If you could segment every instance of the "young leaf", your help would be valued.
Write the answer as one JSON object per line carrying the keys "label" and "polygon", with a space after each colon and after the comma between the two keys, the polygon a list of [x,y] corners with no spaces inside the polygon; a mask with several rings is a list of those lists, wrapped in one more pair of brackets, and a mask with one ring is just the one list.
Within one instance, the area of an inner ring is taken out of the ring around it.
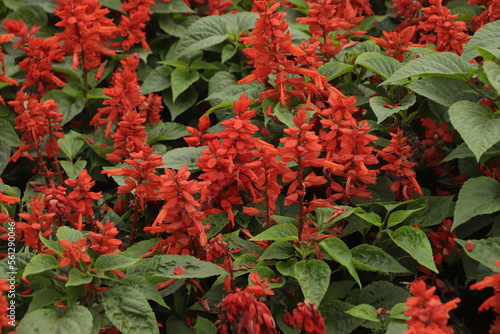
{"label": "young leaf", "polygon": [[76,242],[84,238],[84,236],[81,231],[71,228],[67,226],[63,226],[59,227],[56,233],[57,238],[59,239],[63,239],[67,240],[71,242]]}
{"label": "young leaf", "polygon": [[402,226],[393,232],[389,231],[389,235],[394,242],[401,248],[411,255],[418,263],[428,268],[437,273],[439,273],[435,265],[431,245],[426,235],[423,231],[412,226]]}
{"label": "young leaf", "polygon": [[293,245],[287,241],[276,241],[270,245],[262,254],[259,258],[259,261],[267,260],[276,259],[282,260],[287,259],[293,256],[295,252]]}
{"label": "young leaf", "polygon": [[352,260],[352,255],[349,249],[345,243],[341,239],[333,237],[334,238],[328,238],[324,240],[319,243],[320,247],[324,249],[334,260],[345,266],[351,275],[356,281],[361,288],[361,283]]}
{"label": "young leaf", "polygon": [[498,272],[499,267],[495,265],[495,261],[498,260],[500,253],[500,237],[490,237],[490,238],[478,240],[470,240],[470,243],[474,246],[472,250],[469,250],[466,246],[468,241],[464,240],[456,239],[457,243],[461,245],[466,254],[471,258],[477,261],[483,265],[489,268],[494,272]]}
{"label": "young leaf", "polygon": [[189,88],[192,84],[196,82],[201,77],[197,71],[189,71],[183,67],[175,68],[171,74],[172,100],[174,103],[178,96]]}
{"label": "young leaf", "polygon": [[319,305],[325,294],[328,288],[330,282],[331,268],[323,261],[315,259],[311,260],[303,260],[296,263],[294,267],[295,276],[300,285],[305,298],[307,298],[317,305]]}
{"label": "young leaf", "polygon": [[23,273],[23,277],[27,277],[27,276],[44,272],[44,271],[54,269],[59,267],[59,264],[57,260],[54,256],[47,254],[36,254],[30,261],[27,265]]}
{"label": "young leaf", "polygon": [[454,53],[448,52],[439,52],[425,55],[409,62],[404,66],[398,70],[386,80],[381,85],[390,85],[388,84],[399,85],[404,84],[408,81],[413,81],[411,77],[425,77],[432,76],[445,77],[464,81],[468,80],[471,76],[469,72],[469,64],[460,57]]}
{"label": "young leaf", "polygon": [[410,95],[405,95],[398,106],[394,106],[393,107],[394,103],[385,97],[377,96],[370,98],[370,106],[373,110],[377,118],[377,123],[379,124],[389,117],[401,111],[407,110],[416,103],[416,98],[414,94],[408,94]]}
{"label": "young leaf", "polygon": [[373,212],[367,212],[363,209],[364,208],[358,207],[354,209],[354,214],[356,215],[365,221],[376,226],[381,226],[382,224],[382,218],[377,214]]}
{"label": "young leaf", "polygon": [[91,334],[93,317],[89,310],[83,306],[75,305],[64,311],[58,308],[46,309],[40,309],[27,314],[20,322],[16,330],[18,333],[29,334],[48,333],[59,334],[67,333],[82,334]]}
{"label": "young leaf", "polygon": [[89,275],[83,273],[79,270],[75,268],[71,268],[68,275],[68,279],[65,285],[68,286],[77,286],[89,283],[92,281],[93,277]]}
{"label": "young leaf", "polygon": [[85,142],[81,133],[70,130],[64,137],[58,140],[58,143],[61,149],[68,158],[68,159],[73,160],[75,156],[79,153]]}
{"label": "young leaf", "polygon": [[362,244],[351,249],[351,253],[356,266],[356,260],[369,270],[387,273],[408,273],[409,271],[404,267],[390,255],[378,247],[366,244]]}
{"label": "young leaf", "polygon": [[102,302],[106,315],[123,334],[134,334],[138,333],[145,334],[158,334],[159,330],[157,326],[157,321],[152,309],[145,297],[137,290],[128,286],[116,286],[104,292]]}
{"label": "young leaf", "polygon": [[359,304],[350,309],[346,311],[345,312],[355,317],[369,321],[376,322],[380,322],[377,315],[377,311],[372,305],[366,304]]}
{"label": "young leaf", "polygon": [[289,223],[283,223],[281,224],[275,225],[266,230],[254,237],[249,240],[252,241],[263,241],[270,240],[281,241],[294,240],[298,240],[298,232],[297,228],[293,225]]}
{"label": "young leaf", "polygon": [[409,216],[418,211],[423,209],[423,206],[422,208],[401,210],[396,211],[391,213],[388,219],[387,226],[389,228],[397,225],[401,223],[406,220]]}
{"label": "young leaf", "polygon": [[450,121],[460,134],[479,162],[481,157],[487,150],[500,141],[500,118],[496,118],[489,107],[481,105],[468,101],[460,101],[453,104],[449,109]]}
{"label": "young leaf", "polygon": [[379,75],[384,79],[391,77],[394,73],[402,67],[401,63],[387,55],[377,52],[366,52],[357,57],[355,64],[362,66],[374,72]]}
{"label": "young leaf", "polygon": [[454,229],[466,222],[471,218],[481,214],[488,214],[500,211],[500,184],[493,178],[485,176],[468,179],[463,185],[459,193],[456,206],[455,207],[454,220],[452,229]]}
{"label": "young leaf", "polygon": [[61,159],[60,163],[67,175],[70,179],[77,179],[83,169],[85,169],[86,165],[87,165],[87,161],[83,160],[79,160],[74,163],[74,164],[68,161],[62,160]]}

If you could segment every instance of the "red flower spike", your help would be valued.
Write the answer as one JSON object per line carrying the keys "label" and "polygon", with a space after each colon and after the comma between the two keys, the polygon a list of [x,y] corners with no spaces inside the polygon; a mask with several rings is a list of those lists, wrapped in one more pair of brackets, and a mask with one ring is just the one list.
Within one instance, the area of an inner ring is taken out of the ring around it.
{"label": "red flower spike", "polygon": [[122,14],[120,22],[115,31],[115,34],[123,37],[123,41],[109,44],[110,48],[120,48],[124,50],[128,50],[139,42],[144,50],[151,50],[146,40],[146,34],[145,32],[146,24],[150,19],[152,13],[151,8],[156,2],[153,0],[127,0],[122,3],[122,11],[127,13],[128,16]]}
{"label": "red flower spike", "polygon": [[284,318],[285,323],[289,324],[289,325],[311,334],[323,334],[327,333],[325,325],[325,320],[318,309],[317,305],[313,303],[306,299],[305,303],[298,303],[297,308],[293,310],[293,315],[287,312]]}
{"label": "red flower spike", "polygon": [[89,248],[93,250],[100,255],[107,254],[113,254],[118,248],[122,244],[122,240],[114,239],[114,237],[120,233],[115,226],[115,222],[109,222],[104,225],[98,221],[94,221],[98,229],[103,233],[89,232],[90,238],[89,238],[91,245]]}
{"label": "red flower spike", "polygon": [[89,255],[84,252],[88,249],[87,238],[84,238],[79,241],[75,242],[70,242],[64,239],[60,239],[59,242],[64,248],[62,257],[58,261],[61,266],[62,267],[66,266],[72,263],[75,268],[82,262],[86,263],[90,263],[91,259]]}
{"label": "red flower spike", "polygon": [[433,287],[427,290],[424,281],[419,280],[411,284],[410,289],[414,297],[409,297],[405,304],[410,307],[403,313],[412,318],[406,321],[409,327],[405,334],[418,334],[425,333],[448,334],[453,334],[453,329],[447,325],[449,317],[448,312],[457,307],[457,303],[460,302],[460,298],[456,298],[444,304],[443,304],[438,296],[434,295],[436,287]]}
{"label": "red flower spike", "polygon": [[[492,308],[497,315],[493,324],[491,325],[489,333],[492,334],[496,334],[500,333],[500,269],[499,273],[489,276],[485,277],[482,281],[476,283],[470,286],[470,289],[482,290],[488,287],[492,287],[494,291],[493,290],[493,295],[483,302],[483,304],[479,307],[479,311],[487,310]],[[500,261],[496,261],[495,264],[496,266],[500,267]]]}

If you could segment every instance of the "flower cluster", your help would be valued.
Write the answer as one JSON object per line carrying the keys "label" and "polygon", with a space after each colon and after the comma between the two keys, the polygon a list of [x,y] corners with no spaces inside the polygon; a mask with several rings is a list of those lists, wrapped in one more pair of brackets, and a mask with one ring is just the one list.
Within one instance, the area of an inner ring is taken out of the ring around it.
{"label": "flower cluster", "polygon": [[294,309],[292,314],[287,313],[284,318],[284,322],[294,327],[311,334],[326,334],[325,320],[318,309],[317,305],[311,302],[306,299],[307,301],[298,303],[296,309]]}
{"label": "flower cluster", "polygon": [[[491,325],[489,333],[494,334],[500,333],[500,270],[499,273],[489,276],[485,277],[482,281],[476,283],[470,286],[470,289],[482,290],[488,287],[492,287],[494,290],[494,294],[486,300],[482,304],[479,309],[480,311],[485,310],[492,309],[497,314],[495,322]],[[500,268],[500,260],[494,263]]]}

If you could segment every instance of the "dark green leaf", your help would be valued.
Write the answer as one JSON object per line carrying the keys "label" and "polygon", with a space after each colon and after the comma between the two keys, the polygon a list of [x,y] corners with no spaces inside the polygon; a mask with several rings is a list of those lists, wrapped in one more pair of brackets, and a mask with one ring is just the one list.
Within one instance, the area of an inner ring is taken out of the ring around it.
{"label": "dark green leaf", "polygon": [[145,277],[139,275],[131,274],[133,275],[128,275],[122,280],[120,284],[124,286],[128,286],[132,287],[140,292],[146,299],[154,301],[160,305],[168,309],[169,308],[163,299],[160,293],[155,285],[148,281]]}
{"label": "dark green leaf", "polygon": [[377,309],[382,308],[389,310],[395,305],[399,303],[404,303],[410,295],[408,291],[391,283],[387,281],[377,281],[361,289],[359,296],[359,302],[371,305]]}
{"label": "dark green leaf", "polygon": [[454,229],[466,222],[473,217],[483,214],[488,214],[500,211],[500,184],[495,179],[485,176],[468,179],[463,185],[459,193],[454,215],[454,220],[452,229]]}
{"label": "dark green leaf", "polygon": [[77,179],[80,174],[87,164],[87,161],[83,160],[79,160],[74,163],[74,164],[68,161],[62,160],[61,159],[60,163],[65,172],[70,179]]}
{"label": "dark green leaf", "polygon": [[259,258],[259,261],[266,260],[278,259],[280,260],[287,259],[294,255],[295,251],[293,246],[290,242],[286,241],[276,241],[270,245],[263,253]]}
{"label": "dark green leaf", "polygon": [[24,22],[29,25],[36,25],[40,27],[44,27],[47,26],[48,18],[47,14],[43,8],[35,4],[25,4],[20,6],[13,12],[6,17],[16,19],[23,19]]}
{"label": "dark green leaf", "polygon": [[52,99],[56,102],[59,107],[58,112],[63,113],[63,119],[61,123],[63,126],[70,121],[84,110],[85,106],[85,100],[82,96],[72,97],[60,90],[50,90],[43,96],[43,100],[47,100]]}
{"label": "dark green leaf", "polygon": [[67,226],[62,226],[57,229],[56,235],[58,239],[64,239],[71,242],[76,242],[84,238],[84,236],[81,231],[76,230]]}
{"label": "dark green leaf", "polygon": [[366,52],[357,57],[355,64],[362,66],[374,72],[379,75],[384,79],[386,79],[393,75],[393,74],[403,66],[398,61],[385,54],[377,52]]}
{"label": "dark green leaf", "polygon": [[217,332],[217,327],[210,321],[209,320],[202,317],[197,317],[196,324],[194,325],[195,331],[196,329],[196,334],[216,334]]}
{"label": "dark green leaf", "polygon": [[420,209],[409,216],[408,221],[417,222],[421,226],[430,226],[437,225],[442,223],[444,218],[450,216],[450,208],[453,201],[453,196],[420,196],[415,200],[410,203],[407,207],[408,211],[409,210],[420,208]]}
{"label": "dark green leaf", "polygon": [[298,231],[296,227],[292,224],[288,223],[283,223],[281,224],[275,225],[266,230],[254,237],[249,240],[252,241],[263,241],[270,240],[281,241],[294,240],[298,240]]}
{"label": "dark green leaf", "polygon": [[65,285],[68,286],[77,286],[86,284],[91,282],[93,278],[92,276],[86,274],[75,268],[71,268],[68,275],[68,279]]}
{"label": "dark green leaf", "polygon": [[188,6],[186,4],[183,0],[172,0],[167,3],[160,2],[152,6],[151,9],[153,13],[158,14],[189,13],[195,13],[195,11]]}
{"label": "dark green leaf", "polygon": [[357,273],[354,265],[352,259],[352,254],[347,246],[342,240],[338,238],[332,237],[324,240],[319,243],[320,247],[324,249],[334,260],[338,262],[345,267],[361,288],[361,282]]}
{"label": "dark green leaf", "polygon": [[163,157],[164,166],[163,164],[161,168],[180,169],[187,165],[189,171],[198,170],[200,169],[196,163],[200,159],[198,158],[202,155],[201,151],[209,147],[203,146],[201,147],[185,147],[177,148],[167,152]]}
{"label": "dark green leaf", "polygon": [[351,249],[351,253],[353,257],[355,266],[357,261],[363,265],[363,269],[387,273],[409,273],[409,271],[404,267],[390,255],[378,247],[366,244],[362,244]]}
{"label": "dark green leaf", "polygon": [[52,305],[56,302],[60,301],[62,298],[61,294],[56,291],[52,289],[43,289],[35,292],[34,296],[29,305],[27,313],[29,313],[42,308],[48,305]]}
{"label": "dark green leaf", "polygon": [[70,130],[64,137],[58,140],[58,143],[61,149],[68,158],[68,159],[73,160],[75,156],[79,153],[85,142],[84,137],[80,133]]}
{"label": "dark green leaf", "polygon": [[123,255],[111,254],[105,254],[98,257],[94,264],[94,268],[97,269],[106,271],[118,269],[119,270],[125,269],[134,266],[139,260],[139,258],[133,258],[127,257]]}
{"label": "dark green leaf", "polygon": [[137,290],[128,286],[116,286],[104,292],[102,302],[106,315],[123,334],[158,334],[159,332],[157,325],[157,321],[152,309],[145,297]]}
{"label": "dark green leaf", "polygon": [[228,34],[226,32],[226,27],[225,18],[222,16],[217,16],[207,16],[199,19],[190,26],[183,37],[179,41],[177,48],[177,58],[197,52],[218,44],[224,41],[228,38]]}
{"label": "dark green leaf", "polygon": [[229,222],[228,216],[226,212],[220,212],[208,216],[204,221],[203,219],[203,224],[205,224],[209,223],[210,225],[210,230],[207,234],[207,238],[209,239],[215,237]]}
{"label": "dark green leaf", "polygon": [[[158,255],[153,257],[146,266],[145,273],[146,276],[150,276],[166,278],[201,278],[225,274],[227,272],[217,265],[209,262],[203,261],[191,256],[185,255],[178,255]],[[174,274],[174,268],[181,268],[185,272],[182,274]]]}
{"label": "dark green leaf", "polygon": [[454,79],[439,77],[427,77],[410,83],[405,86],[419,94],[429,99],[445,106],[450,106],[454,103],[463,100],[477,101],[479,97],[477,94],[470,92],[470,87],[465,83]]}
{"label": "dark green leaf", "polygon": [[180,115],[186,111],[196,103],[198,98],[198,91],[193,87],[189,87],[189,89],[180,94],[177,98],[175,102],[173,101],[172,96],[172,90],[166,90],[163,94],[163,101],[167,107],[169,111],[172,122]]}
{"label": "dark green leaf", "polygon": [[93,319],[92,315],[88,309],[82,306],[76,305],[69,308],[65,311],[58,309],[40,309],[27,314],[20,322],[16,330],[18,333],[27,334],[39,334],[43,333],[58,334],[66,334],[70,333],[75,334],[91,334]]}
{"label": "dark green leaf", "polygon": [[303,260],[296,263],[294,269],[296,278],[300,285],[305,298],[306,298],[317,305],[319,305],[325,294],[328,288],[330,281],[331,269],[325,262],[315,259],[310,260]]}
{"label": "dark green leaf", "polygon": [[5,143],[11,146],[17,146],[22,144],[22,143],[13,127],[10,122],[5,119],[1,118],[0,119],[0,127],[2,130],[0,133],[0,141]]}
{"label": "dark green leaf", "polygon": [[[370,98],[370,106],[373,110],[377,118],[377,123],[381,123],[386,119],[391,116],[402,111],[407,110],[416,103],[416,98],[414,94],[410,94],[403,97],[401,101],[399,106],[394,106],[393,102],[385,97],[377,96]],[[392,106],[388,108],[386,105]]]}
{"label": "dark green leaf", "polygon": [[351,72],[355,69],[354,65],[351,65],[344,63],[336,61],[331,61],[327,63],[326,63],[318,68],[318,72],[322,75],[326,77],[328,81],[330,81],[339,76],[343,74]]}
{"label": "dark green leaf", "polygon": [[351,316],[345,312],[353,307],[353,305],[348,303],[337,300],[325,300],[320,306],[320,311],[322,316],[326,319],[325,322],[328,334],[349,334],[360,325],[365,321],[365,320]]}
{"label": "dark green leaf", "polygon": [[397,225],[401,223],[414,213],[418,211],[423,209],[423,206],[422,208],[412,209],[400,210],[392,212],[389,217],[387,223],[387,227],[392,227]]}
{"label": "dark green leaf", "polygon": [[171,74],[171,78],[172,98],[174,103],[178,96],[189,88],[192,84],[196,82],[201,77],[197,71],[189,71],[185,68],[181,67],[177,67],[179,68],[174,69]]}
{"label": "dark green leaf", "polygon": [[165,90],[171,86],[171,70],[169,66],[163,65],[164,66],[159,66],[150,71],[146,78],[141,86],[141,94],[147,94],[151,93]]}
{"label": "dark green leaf", "polygon": [[500,237],[490,237],[490,238],[478,240],[470,240],[470,241],[474,247],[472,251],[466,247],[468,241],[464,240],[456,239],[457,243],[461,245],[465,253],[471,258],[477,261],[490,269],[495,273],[499,271],[500,267],[496,266],[495,263],[499,259],[500,251]]}

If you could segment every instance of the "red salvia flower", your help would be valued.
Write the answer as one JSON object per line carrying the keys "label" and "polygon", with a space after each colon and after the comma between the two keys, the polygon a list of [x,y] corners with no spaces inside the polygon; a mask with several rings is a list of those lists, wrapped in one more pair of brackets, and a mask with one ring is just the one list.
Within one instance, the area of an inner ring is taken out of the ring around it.
{"label": "red salvia flower", "polygon": [[399,130],[395,133],[390,133],[392,138],[389,145],[382,150],[376,150],[379,156],[389,163],[381,167],[381,170],[386,170],[396,177],[397,179],[390,188],[395,194],[398,200],[409,200],[413,198],[412,196],[413,190],[422,196],[423,193],[416,179],[416,174],[413,169],[417,164],[411,161],[412,151],[412,147],[407,144],[408,138],[404,135],[402,130]]}
{"label": "red salvia flower", "polygon": [[447,123],[441,123],[438,127],[432,118],[421,119],[422,125],[426,128],[425,135],[425,139],[419,143],[425,148],[423,154],[425,158],[427,167],[437,167],[446,154],[442,147],[446,146],[446,145],[453,142],[453,133],[449,131]]}
{"label": "red salvia flower", "polygon": [[124,50],[128,50],[135,44],[140,43],[143,49],[150,50],[150,48],[146,40],[146,35],[144,30],[146,26],[146,22],[148,22],[152,13],[150,7],[155,4],[155,0],[127,0],[122,3],[122,11],[128,13],[128,16],[122,15],[119,25],[116,28],[116,34],[123,37],[123,41],[109,44],[111,48],[121,48]]}
{"label": "red salvia flower", "polygon": [[[136,53],[121,60],[122,67],[115,72],[112,77],[109,88],[104,88],[104,94],[111,98],[106,100],[102,103],[107,107],[100,108],[97,114],[92,118],[91,123],[96,126],[101,125],[106,125],[105,136],[110,136],[112,127],[115,120],[119,120],[128,112],[136,109],[144,102],[145,98],[140,92],[140,88],[137,77],[136,72],[140,60]],[[107,114],[107,118],[102,117]]]}
{"label": "red salvia flower", "polygon": [[94,212],[93,207],[93,200],[100,200],[102,197],[101,192],[91,192],[90,189],[94,186],[95,182],[88,173],[86,169],[83,169],[77,179],[69,179],[65,181],[65,184],[74,188],[72,192],[69,193],[67,197],[68,203],[68,213],[73,210],[76,211],[76,220],[72,214],[68,214],[68,217],[73,225],[75,225],[81,231],[83,224],[83,216],[85,216],[92,221]]}
{"label": "red salvia flower", "polygon": [[408,47],[425,47],[425,45],[411,43],[414,39],[416,28],[416,26],[410,26],[405,28],[398,32],[390,32],[382,31],[383,37],[384,38],[370,37],[370,39],[375,40],[377,44],[386,49],[385,53],[387,53],[393,58],[401,62],[404,60],[404,53],[411,51]]}
{"label": "red salvia flower", "polygon": [[91,259],[89,255],[84,252],[88,249],[87,237],[75,242],[71,242],[67,240],[63,239],[59,239],[59,243],[64,247],[63,251],[63,255],[61,257],[58,262],[62,267],[66,266],[72,263],[75,268],[82,262],[86,263],[90,263]]}
{"label": "red salvia flower", "polygon": [[56,221],[61,225],[63,225],[63,219],[66,215],[68,203],[67,196],[67,190],[64,186],[58,185],[51,181],[48,185],[39,187],[37,187],[37,191],[39,191],[45,195],[44,202],[44,206],[49,213],[55,213],[54,220]]}
{"label": "red salvia flower", "polygon": [[147,139],[144,123],[145,123],[146,119],[140,116],[140,114],[135,110],[128,110],[124,113],[121,121],[119,121],[116,131],[112,136],[114,143],[115,151],[107,155],[108,160],[115,162],[121,161],[123,157],[128,158],[132,152],[140,152]]}
{"label": "red salvia flower", "polygon": [[442,0],[429,0],[430,5],[432,6],[422,9],[425,14],[418,26],[419,29],[424,31],[421,35],[419,42],[422,43],[431,43],[436,45],[435,51],[446,51],[453,52],[459,55],[463,52],[464,45],[471,37],[467,32],[466,23],[463,21],[455,21],[455,19],[460,14],[450,15],[451,11],[449,9],[442,5]]}
{"label": "red salvia flower", "polygon": [[114,55],[117,53],[109,49],[106,46],[107,41],[115,36],[116,27],[113,23],[112,19],[106,17],[110,10],[103,8],[99,1],[95,0],[55,0],[60,5],[54,10],[54,14],[62,20],[54,25],[58,27],[64,28],[64,31],[55,35],[57,39],[63,42],[61,47],[66,54],[73,54],[72,68],[76,69],[82,61],[83,69],[87,71],[101,66],[101,59],[102,55]]}
{"label": "red salvia flower", "polygon": [[311,334],[326,334],[325,320],[318,309],[317,305],[313,303],[306,299],[304,303],[301,302],[297,304],[297,308],[293,310],[293,314],[287,313],[284,318],[285,323],[289,324],[289,325]]}
{"label": "red salvia flower", "polygon": [[207,116],[200,118],[198,122],[198,129],[188,126],[186,126],[187,131],[192,135],[188,137],[184,137],[184,139],[189,146],[197,147],[207,145],[209,141],[216,138],[216,134],[212,133],[206,133],[206,132],[210,126],[210,118]]}
{"label": "red salvia flower", "polygon": [[485,8],[480,14],[471,18],[470,22],[475,30],[478,30],[486,24],[500,19],[500,0],[468,0],[467,4],[484,6]]}
{"label": "red salvia flower", "polygon": [[222,15],[226,13],[229,7],[233,6],[233,1],[231,0],[208,0],[208,4],[209,10],[206,14],[207,15]]}
{"label": "red salvia flower", "polygon": [[146,118],[147,122],[150,123],[155,124],[161,121],[161,112],[163,108],[162,101],[162,97],[158,95],[150,93],[146,98],[138,107],[138,109],[142,117]]}
{"label": "red salvia flower", "polygon": [[31,213],[20,213],[18,214],[20,218],[26,221],[26,223],[20,222],[16,223],[16,228],[21,232],[24,238],[24,243],[29,246],[38,251],[41,251],[45,248],[39,236],[40,234],[47,239],[55,231],[51,228],[54,219],[55,213],[44,214],[45,206],[42,196],[38,196],[30,199],[30,205]]}
{"label": "red salvia flower", "polygon": [[[500,269],[499,273],[489,276],[485,277],[482,281],[476,283],[470,286],[470,289],[482,290],[488,287],[492,287],[494,291],[492,296],[485,300],[479,308],[479,312],[480,311],[491,309],[497,314],[495,321],[491,326],[489,333],[492,334],[496,334],[500,333]],[[496,261],[495,264],[500,268],[500,261]]]}
{"label": "red salvia flower", "polygon": [[405,310],[404,314],[412,318],[406,321],[409,327],[405,334],[422,334],[426,333],[439,334],[453,334],[453,329],[447,325],[449,317],[448,311],[456,308],[461,299],[457,298],[443,304],[438,296],[434,295],[436,287],[432,287],[427,290],[424,281],[419,280],[411,284],[410,289],[414,297],[409,297],[405,304],[411,308]]}
{"label": "red salvia flower", "polygon": [[113,238],[120,233],[113,222],[109,222],[104,225],[98,221],[94,221],[98,229],[103,233],[89,232],[90,236],[89,240],[90,240],[91,245],[89,248],[93,250],[100,255],[107,254],[111,254],[115,252],[122,243],[123,241]]}
{"label": "red salvia flower", "polygon": [[[6,82],[10,85],[18,85],[18,82],[11,78],[5,75],[5,63],[4,59],[5,53],[3,53],[3,50],[0,46],[0,60],[2,73],[0,73],[0,81]],[[5,42],[10,42],[12,38],[12,37],[16,36],[13,34],[4,34],[0,35],[0,44],[7,43]],[[0,103],[5,104],[5,102],[1,96],[0,97]]]}
{"label": "red salvia flower", "polygon": [[413,26],[417,25],[420,20],[421,22],[421,17],[419,17],[419,13],[421,9],[422,5],[425,0],[393,0],[393,5],[390,7],[396,10],[396,15],[402,19],[402,23],[399,24],[396,30],[397,31],[403,30],[407,27]]}
{"label": "red salvia flower", "polygon": [[11,328],[18,324],[14,321],[9,317],[8,318],[9,308],[11,305],[3,293],[11,290],[11,286],[6,279],[1,279],[0,282],[0,332],[3,332],[3,328]]}

